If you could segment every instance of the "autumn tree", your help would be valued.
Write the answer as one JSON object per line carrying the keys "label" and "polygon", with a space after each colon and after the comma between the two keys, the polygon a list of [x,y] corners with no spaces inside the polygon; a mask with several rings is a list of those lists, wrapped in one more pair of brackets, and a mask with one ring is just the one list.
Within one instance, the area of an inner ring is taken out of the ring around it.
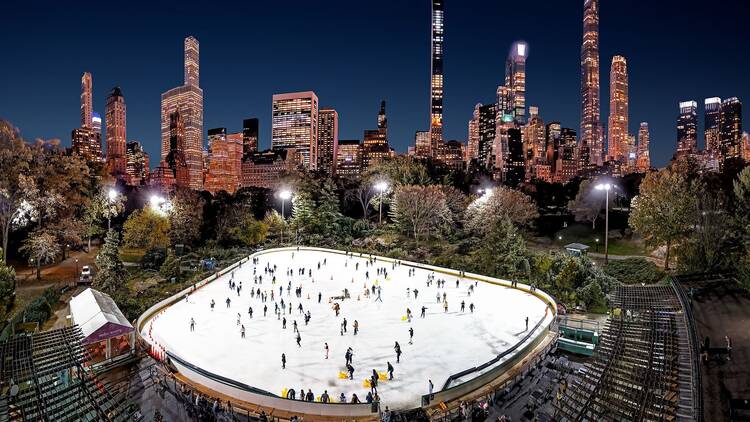
{"label": "autumn tree", "polygon": [[[606,196],[595,190],[596,182],[588,179],[581,182],[577,193],[575,199],[568,202],[568,209],[573,214],[575,221],[582,222],[592,222],[592,230],[596,228],[596,220],[601,213],[605,206]],[[615,195],[610,195],[610,208],[614,204]]]}
{"label": "autumn tree", "polygon": [[50,233],[40,230],[36,230],[30,234],[28,238],[23,243],[19,250],[27,255],[30,264],[35,265],[36,271],[36,280],[41,279],[41,266],[50,263],[54,262],[55,258],[61,251],[60,247],[55,237]]}
{"label": "autumn tree", "polygon": [[424,186],[414,185],[403,185],[396,188],[393,197],[391,209],[391,217],[397,227],[404,232],[411,234],[418,243],[421,236],[429,236],[436,233],[446,226],[451,224],[451,212],[446,202],[446,196],[441,187],[433,185]]}
{"label": "autumn tree", "polygon": [[2,257],[4,262],[7,258],[8,241],[11,231],[15,228],[20,228],[30,222],[29,216],[30,206],[25,200],[24,192],[20,184],[20,176],[28,172],[31,152],[18,135],[18,131],[8,122],[0,120],[0,225],[2,240]]}
{"label": "autumn tree", "polygon": [[656,246],[666,245],[665,261],[665,269],[669,269],[669,263],[671,247],[676,243],[684,239],[690,231],[694,229],[696,202],[696,195],[684,174],[668,169],[664,169],[660,171],[648,174],[641,184],[639,195],[632,200],[632,209],[629,219],[629,224],[635,231],[641,235],[648,244]]}
{"label": "autumn tree", "polygon": [[125,246],[135,248],[151,249],[152,248],[166,248],[169,244],[169,219],[155,211],[150,207],[146,207],[131,214],[123,225],[123,242]]}
{"label": "autumn tree", "polygon": [[501,186],[493,189],[489,192],[473,201],[466,209],[465,218],[467,228],[478,233],[484,233],[490,228],[506,219],[519,226],[525,225],[538,216],[537,207],[529,196],[517,190]]}

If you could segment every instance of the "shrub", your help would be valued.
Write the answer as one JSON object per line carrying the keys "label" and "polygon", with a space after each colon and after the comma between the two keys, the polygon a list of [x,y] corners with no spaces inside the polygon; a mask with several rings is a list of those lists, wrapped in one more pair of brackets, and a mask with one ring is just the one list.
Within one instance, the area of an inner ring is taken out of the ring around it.
{"label": "shrub", "polygon": [[157,270],[161,267],[165,260],[166,256],[166,252],[164,248],[151,248],[145,252],[141,260],[141,264],[142,268],[147,269]]}
{"label": "shrub", "polygon": [[621,260],[612,260],[603,268],[605,273],[615,278],[623,284],[638,284],[642,283],[649,284],[653,284],[659,282],[666,274],[657,267],[654,263],[643,258],[628,258]]}

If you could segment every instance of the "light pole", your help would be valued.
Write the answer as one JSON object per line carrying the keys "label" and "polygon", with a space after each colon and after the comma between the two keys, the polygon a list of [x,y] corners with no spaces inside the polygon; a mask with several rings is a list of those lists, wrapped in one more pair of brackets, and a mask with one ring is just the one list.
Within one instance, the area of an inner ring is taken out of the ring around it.
{"label": "light pole", "polygon": [[150,198],[150,205],[153,210],[159,214],[163,216],[170,212],[172,206],[168,199],[165,198],[158,195],[152,195]]}
{"label": "light pole", "polygon": [[[115,203],[117,199],[119,194],[116,189],[112,188],[110,188],[108,192],[108,196],[110,207],[111,207],[113,203]],[[108,230],[112,229],[111,228],[111,208],[107,214],[108,226]]]}
{"label": "light pole", "polygon": [[[278,195],[281,200],[281,209],[282,223],[285,223],[285,213],[284,211],[285,201],[291,198],[292,195],[290,190],[286,189],[282,189],[278,194]],[[281,242],[283,245],[284,225],[285,224],[282,224],[281,237]]]}
{"label": "light pole", "polygon": [[77,258],[75,258],[76,267],[76,271],[74,279],[74,283],[76,282],[76,278],[79,277],[79,269],[78,265],[79,259]]}
{"label": "light pole", "polygon": [[383,196],[384,192],[388,189],[388,185],[385,181],[381,181],[376,184],[375,187],[379,192],[380,190],[379,207],[379,224],[382,224],[382,210]]}
{"label": "light pole", "polygon": [[605,190],[605,255],[604,264],[607,265],[608,261],[608,201],[609,191],[615,186],[609,183],[608,183],[600,183],[595,186],[595,189],[600,190]]}

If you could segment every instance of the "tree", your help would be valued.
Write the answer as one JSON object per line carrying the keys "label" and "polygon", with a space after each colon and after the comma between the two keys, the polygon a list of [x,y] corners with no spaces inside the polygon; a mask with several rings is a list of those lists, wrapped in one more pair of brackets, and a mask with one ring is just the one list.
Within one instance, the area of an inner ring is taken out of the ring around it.
{"label": "tree", "polygon": [[362,210],[362,219],[368,219],[370,208],[370,204],[377,192],[374,186],[374,183],[369,176],[365,175],[359,180],[355,186],[346,190],[345,195],[345,199],[349,201],[356,202]]}
{"label": "tree", "polygon": [[180,274],[180,261],[179,259],[172,250],[168,250],[166,258],[161,266],[159,271],[162,276],[167,280],[171,280],[173,278],[177,279]]}
{"label": "tree", "polygon": [[750,165],[740,172],[740,173],[733,183],[733,191],[736,210],[734,214],[738,224],[741,228],[745,239],[750,239]]}
{"label": "tree", "polygon": [[15,284],[16,274],[14,268],[3,263],[5,262],[0,262],[0,320],[5,320],[6,316],[6,312],[10,307],[14,299]]}
{"label": "tree", "polygon": [[479,246],[472,254],[472,259],[476,268],[480,273],[493,275],[498,277],[513,278],[528,278],[530,274],[529,258],[524,239],[508,216],[504,216],[489,227]]}
{"label": "tree", "polygon": [[92,198],[84,209],[83,214],[82,222],[84,226],[83,232],[87,239],[87,247],[90,251],[92,237],[101,235],[106,231],[102,225],[104,220],[110,221],[110,220],[124,211],[124,195],[119,194],[112,196],[110,194],[111,187],[101,186],[96,189]]}
{"label": "tree", "polygon": [[169,246],[169,238],[168,234],[170,228],[169,219],[153,210],[149,207],[131,213],[123,226],[123,235],[124,245],[130,247],[147,249],[159,247],[163,248]]}
{"label": "tree", "polygon": [[169,233],[172,244],[180,244],[193,245],[197,244],[201,237],[201,228],[203,224],[203,210],[205,202],[197,192],[185,189],[179,189],[172,200],[172,208],[169,215],[170,229]]}
{"label": "tree", "polygon": [[[596,228],[596,221],[605,205],[606,196],[601,193],[595,191],[596,181],[588,180],[583,180],[580,184],[578,192],[573,200],[569,201],[568,206],[569,211],[574,215],[575,221],[582,222],[592,222],[592,230]],[[615,195],[610,195],[610,208],[614,201]]]}
{"label": "tree", "polygon": [[406,185],[427,185],[435,183],[430,176],[427,167],[422,163],[409,157],[403,156],[396,156],[396,157],[384,159],[366,172],[366,176],[371,184],[383,179],[393,186]]}
{"label": "tree", "polygon": [[665,270],[669,269],[670,252],[672,245],[685,238],[688,232],[694,228],[695,221],[696,193],[691,188],[685,175],[668,169],[664,169],[660,171],[648,174],[642,182],[639,195],[632,200],[632,211],[629,218],[629,225],[644,238],[647,243],[653,245],[666,244],[665,265]]}
{"label": "tree", "polygon": [[28,213],[30,205],[26,203],[19,181],[19,177],[28,172],[31,153],[29,149],[18,135],[18,131],[8,122],[0,120],[0,222],[2,238],[2,255],[3,261],[7,261],[7,253],[9,236],[11,231],[30,222]]}
{"label": "tree", "polygon": [[452,223],[451,218],[451,212],[446,203],[446,197],[440,186],[431,185],[426,186],[410,185],[402,185],[395,189],[391,211],[392,218],[398,228],[411,234],[418,244],[421,235],[429,235]]}
{"label": "tree", "polygon": [[484,195],[476,199],[466,208],[465,217],[467,228],[475,232],[483,233],[496,224],[500,223],[507,218],[513,223],[520,226],[525,225],[533,219],[538,217],[537,207],[529,196],[517,190],[500,186],[502,187],[493,188],[491,192]]}
{"label": "tree", "polygon": [[29,237],[24,242],[19,250],[26,253],[29,259],[29,263],[36,266],[36,279],[40,281],[41,275],[40,273],[42,265],[53,262],[57,255],[61,252],[60,247],[53,235],[44,231],[37,230],[31,233]]}
{"label": "tree", "polygon": [[110,229],[107,233],[103,244],[96,258],[96,262],[98,270],[93,281],[94,286],[101,290],[108,292],[113,292],[119,288],[124,282],[126,277],[122,263],[119,257],[119,236],[116,231]]}

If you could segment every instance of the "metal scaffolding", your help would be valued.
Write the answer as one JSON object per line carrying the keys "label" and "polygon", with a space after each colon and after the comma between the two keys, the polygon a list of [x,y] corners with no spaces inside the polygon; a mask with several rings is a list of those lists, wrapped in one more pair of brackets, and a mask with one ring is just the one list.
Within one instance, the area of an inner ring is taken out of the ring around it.
{"label": "metal scaffolding", "polygon": [[583,368],[579,378],[567,388],[564,396],[557,406],[559,420],[566,421],[656,421],[697,420],[695,399],[696,376],[693,364],[695,352],[680,298],[672,286],[638,286],[634,287],[617,287],[611,301],[611,313],[594,354]]}
{"label": "metal scaffolding", "polygon": [[0,421],[116,421],[125,420],[127,416],[127,400],[121,395],[112,395],[90,372],[85,370],[86,351],[82,343],[83,335],[78,325],[30,335],[18,335],[0,344]]}

